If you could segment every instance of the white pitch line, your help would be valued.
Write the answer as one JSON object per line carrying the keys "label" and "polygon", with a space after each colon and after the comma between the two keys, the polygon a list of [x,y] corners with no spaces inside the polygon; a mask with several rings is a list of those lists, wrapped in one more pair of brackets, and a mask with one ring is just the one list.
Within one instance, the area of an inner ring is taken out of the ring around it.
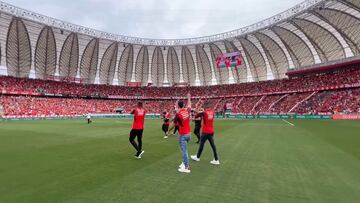
{"label": "white pitch line", "polygon": [[294,124],[286,120],[283,119],[281,120],[292,126],[296,126]]}

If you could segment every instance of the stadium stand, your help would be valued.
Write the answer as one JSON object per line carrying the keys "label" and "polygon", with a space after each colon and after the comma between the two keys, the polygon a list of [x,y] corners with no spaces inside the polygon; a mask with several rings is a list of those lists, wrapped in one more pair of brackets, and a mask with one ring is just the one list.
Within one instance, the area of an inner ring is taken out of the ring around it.
{"label": "stadium stand", "polygon": [[180,97],[185,96],[189,91],[195,97],[219,97],[227,96],[272,94],[273,93],[291,91],[295,92],[308,91],[312,89],[328,89],[337,88],[342,85],[345,86],[359,83],[360,77],[360,69],[348,69],[330,73],[324,73],[289,79],[236,84],[228,85],[205,86],[197,87],[134,87],[103,85],[91,85],[53,81],[47,81],[43,80],[0,76],[0,90],[8,92],[20,92],[32,94],[49,94],[75,96],[96,96],[100,97],[105,96],[138,97],[153,98]]}
{"label": "stadium stand", "polygon": [[4,116],[48,116],[71,115],[80,115],[88,113],[114,113],[118,107],[123,107],[128,113],[137,99],[143,99],[149,112],[160,113],[165,109],[171,110],[176,100],[190,91],[194,99],[200,98],[209,100],[211,104],[218,112],[222,112],[224,104],[231,103],[234,107],[232,112],[242,114],[286,114],[290,113],[311,114],[331,114],[337,112],[347,113],[360,112],[360,68],[351,68],[331,72],[312,74],[289,79],[227,85],[199,87],[133,87],[102,85],[88,85],[82,84],[10,77],[2,76],[0,82],[0,88],[2,95],[0,99],[0,103],[3,107]]}

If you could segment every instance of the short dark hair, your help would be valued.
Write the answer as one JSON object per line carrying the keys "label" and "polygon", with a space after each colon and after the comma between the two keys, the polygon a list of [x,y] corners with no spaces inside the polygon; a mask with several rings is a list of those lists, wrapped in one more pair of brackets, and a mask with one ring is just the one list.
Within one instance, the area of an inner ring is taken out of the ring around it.
{"label": "short dark hair", "polygon": [[138,102],[137,105],[139,107],[143,107],[143,103],[142,102]]}
{"label": "short dark hair", "polygon": [[179,108],[183,108],[184,106],[184,101],[180,100],[178,102],[178,106]]}

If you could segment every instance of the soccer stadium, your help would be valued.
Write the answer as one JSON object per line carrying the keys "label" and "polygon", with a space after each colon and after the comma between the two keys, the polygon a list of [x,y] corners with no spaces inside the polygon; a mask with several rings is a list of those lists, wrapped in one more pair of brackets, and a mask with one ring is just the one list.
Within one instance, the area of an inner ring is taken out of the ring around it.
{"label": "soccer stadium", "polygon": [[[10,3],[0,1],[0,202],[8,203],[17,202],[216,202],[315,202],[354,203],[360,201],[360,0],[306,0],[262,20],[231,30],[189,38],[151,38],[99,30],[87,25],[81,25]],[[265,5],[270,11],[279,1],[272,1],[275,5]]]}

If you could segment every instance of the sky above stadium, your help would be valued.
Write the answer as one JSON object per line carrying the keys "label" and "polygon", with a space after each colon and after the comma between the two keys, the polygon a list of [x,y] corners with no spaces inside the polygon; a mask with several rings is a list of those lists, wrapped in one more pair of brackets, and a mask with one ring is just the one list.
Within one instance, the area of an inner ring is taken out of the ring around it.
{"label": "sky above stadium", "polygon": [[204,36],[232,30],[252,24],[279,13],[294,6],[304,0],[60,0],[5,0],[6,2],[22,8],[80,25],[100,30],[113,33],[131,36],[161,39],[175,39]]}

